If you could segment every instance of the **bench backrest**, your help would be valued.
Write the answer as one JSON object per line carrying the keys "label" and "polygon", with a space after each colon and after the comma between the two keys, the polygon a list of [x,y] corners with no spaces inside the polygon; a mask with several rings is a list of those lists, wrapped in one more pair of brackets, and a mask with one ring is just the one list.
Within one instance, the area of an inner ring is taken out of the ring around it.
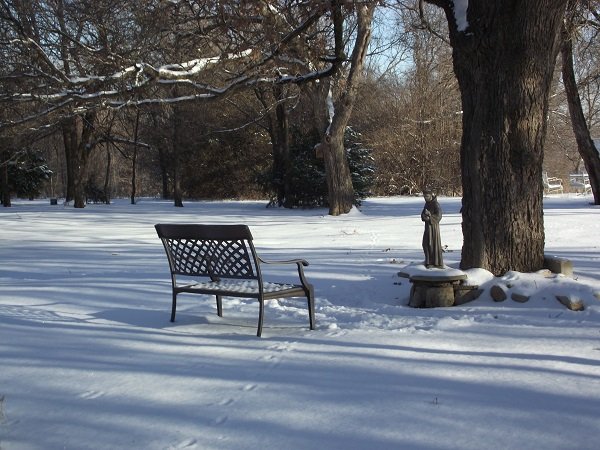
{"label": "bench backrest", "polygon": [[207,276],[213,279],[228,278],[259,279],[260,275],[256,253],[253,245],[251,232],[246,225],[217,225],[195,224],[156,224],[155,228],[163,243],[169,262],[172,274],[190,276]]}

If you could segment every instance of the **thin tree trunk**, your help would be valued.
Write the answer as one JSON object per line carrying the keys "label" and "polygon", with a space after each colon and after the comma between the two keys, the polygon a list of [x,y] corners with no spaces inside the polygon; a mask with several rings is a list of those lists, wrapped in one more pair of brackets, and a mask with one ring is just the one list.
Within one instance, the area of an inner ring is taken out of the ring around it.
{"label": "thin tree trunk", "polygon": [[136,192],[136,171],[137,165],[136,167],[138,152],[138,134],[140,113],[139,108],[136,113],[136,118],[134,130],[134,144],[132,160],[131,192],[130,202],[133,206],[135,204]]}
{"label": "thin tree trunk", "polygon": [[180,184],[181,172],[179,128],[179,117],[177,105],[175,106],[173,112],[172,124],[173,128],[172,144],[173,146],[173,191],[174,207],[183,207],[181,188]]}
{"label": "thin tree trunk", "polygon": [[[158,153],[159,166],[161,177],[161,197],[164,201],[170,198],[169,181],[169,152],[164,143],[167,139],[163,139],[163,134],[159,133],[158,137],[155,143]],[[162,124],[159,124],[158,115],[159,113],[152,111],[150,116],[153,124],[156,130],[163,128]]]}
{"label": "thin tree trunk", "polygon": [[[291,166],[290,155],[289,116],[285,102],[285,95],[283,86],[274,85],[272,89],[273,97],[268,96],[263,90],[255,89],[255,95],[267,113],[268,132],[271,140],[271,144],[273,152],[273,160],[270,184],[275,193],[277,206],[282,206],[289,207],[293,206],[292,194],[289,183],[289,171]],[[277,104],[274,110],[270,107],[272,102],[282,102]]]}
{"label": "thin tree trunk", "polygon": [[2,205],[5,207],[12,207],[11,198],[9,186],[8,163],[7,163],[10,157],[9,152],[6,150],[0,153],[0,183],[2,194]]}
{"label": "thin tree trunk", "polygon": [[73,200],[74,196],[74,181],[73,158],[72,154],[74,150],[72,148],[70,127],[67,123],[63,123],[62,128],[64,147],[65,158],[66,174],[66,182],[65,203],[68,203]]}
{"label": "thin tree trunk", "polygon": [[276,86],[275,91],[275,99],[279,102],[276,107],[276,123],[278,138],[277,146],[280,172],[281,176],[280,185],[280,193],[278,200],[280,206],[292,207],[294,202],[291,191],[290,184],[291,157],[290,152],[289,117],[286,102],[284,100],[286,94],[282,86]]}
{"label": "thin tree trunk", "polygon": [[132,159],[132,166],[131,187],[130,204],[134,205],[136,202],[136,175],[137,155],[138,151],[137,146],[136,144],[134,147]]}
{"label": "thin tree trunk", "polygon": [[82,184],[80,172],[81,163],[79,154],[80,142],[80,134],[79,130],[80,126],[80,118],[77,116],[73,116],[66,119],[62,124],[62,128],[67,168],[67,187],[66,202],[75,201],[81,198]]}
{"label": "thin tree trunk", "polygon": [[158,148],[159,156],[159,161],[161,177],[161,181],[162,189],[161,197],[164,201],[170,198],[169,183],[169,179],[167,167],[167,152],[161,144]]}
{"label": "thin tree trunk", "polygon": [[566,29],[563,29],[563,40],[561,48],[562,64],[562,77],[567,97],[567,101],[572,125],[578,147],[579,153],[584,163],[586,170],[589,175],[590,182],[594,198],[594,204],[600,204],[600,155],[596,148],[590,133],[583,110],[577,86],[573,64],[573,57],[572,40],[570,35]]}
{"label": "thin tree trunk", "polygon": [[567,0],[514,0],[469,2],[465,28],[458,28],[453,2],[440,0],[429,1],[444,8],[448,20],[455,72],[460,86],[463,110],[463,134],[461,146],[461,165],[463,189],[462,215],[463,219],[463,245],[461,267],[465,269],[479,267],[500,275],[509,270],[528,272],[543,268],[544,242],[542,170],[543,148],[546,131],[549,91],[560,43],[560,29]]}
{"label": "thin tree trunk", "polygon": [[105,203],[109,205],[111,201],[110,182],[110,177],[112,165],[112,155],[109,147],[107,144],[106,148],[106,152],[107,160],[105,174],[104,184],[103,191],[104,189]]}

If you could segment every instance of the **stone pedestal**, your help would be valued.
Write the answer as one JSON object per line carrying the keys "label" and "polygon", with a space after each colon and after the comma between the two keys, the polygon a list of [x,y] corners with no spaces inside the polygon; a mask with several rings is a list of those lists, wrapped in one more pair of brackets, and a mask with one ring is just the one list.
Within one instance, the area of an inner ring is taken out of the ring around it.
{"label": "stone pedestal", "polygon": [[554,273],[561,273],[569,277],[573,277],[573,262],[565,258],[561,258],[553,256],[544,255],[544,267],[548,269]]}
{"label": "stone pedestal", "polygon": [[410,275],[409,279],[412,284],[409,306],[419,308],[446,307],[453,306],[455,301],[455,291],[462,281],[466,279],[467,275],[463,273],[444,274],[439,273],[429,274],[422,273]]}

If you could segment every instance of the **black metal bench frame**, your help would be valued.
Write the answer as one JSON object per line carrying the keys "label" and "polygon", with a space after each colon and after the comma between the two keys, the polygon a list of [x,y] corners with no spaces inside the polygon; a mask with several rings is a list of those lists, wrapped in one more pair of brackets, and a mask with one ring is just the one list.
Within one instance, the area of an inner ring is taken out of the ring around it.
{"label": "black metal bench frame", "polygon": [[[256,298],[259,303],[259,315],[257,337],[261,336],[263,324],[265,300],[293,297],[307,297],[310,329],[314,330],[314,288],[306,279],[303,268],[309,264],[303,258],[283,261],[265,261],[257,255],[250,230],[247,225],[168,224],[156,224],[155,228],[167,254],[171,274],[172,288],[172,301],[171,322],[175,321],[177,298],[178,293],[190,293],[216,296],[217,314],[222,317],[222,296],[249,298]],[[261,271],[261,264],[296,264],[300,283],[295,284],[264,282]],[[183,284],[178,281],[178,276],[182,277]]]}

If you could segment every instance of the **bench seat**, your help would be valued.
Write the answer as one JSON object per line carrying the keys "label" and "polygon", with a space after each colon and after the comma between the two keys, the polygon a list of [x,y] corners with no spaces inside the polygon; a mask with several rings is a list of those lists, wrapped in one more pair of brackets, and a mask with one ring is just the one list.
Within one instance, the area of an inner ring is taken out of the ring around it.
{"label": "bench seat", "polygon": [[[197,292],[202,291],[208,294],[219,294],[229,296],[251,297],[260,295],[258,280],[229,280],[207,281],[176,286],[182,292]],[[300,285],[287,284],[270,282],[263,282],[263,292],[265,297],[278,298],[277,295],[283,295],[288,296],[293,293],[304,296],[304,288]]]}

